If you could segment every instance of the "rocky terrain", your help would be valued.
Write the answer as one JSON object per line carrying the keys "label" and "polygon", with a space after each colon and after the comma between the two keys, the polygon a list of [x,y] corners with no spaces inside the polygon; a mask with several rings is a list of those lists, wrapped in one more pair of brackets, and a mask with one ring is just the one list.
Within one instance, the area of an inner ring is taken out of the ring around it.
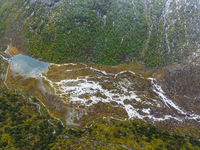
{"label": "rocky terrain", "polygon": [[35,3],[39,5],[44,5],[48,7],[52,7],[57,3],[61,1],[59,0],[38,0],[40,1],[36,0],[31,0],[30,3]]}

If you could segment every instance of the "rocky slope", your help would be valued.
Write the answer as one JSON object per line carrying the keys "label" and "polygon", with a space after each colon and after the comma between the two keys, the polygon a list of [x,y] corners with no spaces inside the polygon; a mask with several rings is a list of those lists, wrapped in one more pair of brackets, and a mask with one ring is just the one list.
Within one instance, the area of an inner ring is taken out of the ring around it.
{"label": "rocky slope", "polygon": [[31,0],[30,3],[35,3],[39,5],[44,5],[48,7],[52,7],[57,3],[61,1],[59,0]]}

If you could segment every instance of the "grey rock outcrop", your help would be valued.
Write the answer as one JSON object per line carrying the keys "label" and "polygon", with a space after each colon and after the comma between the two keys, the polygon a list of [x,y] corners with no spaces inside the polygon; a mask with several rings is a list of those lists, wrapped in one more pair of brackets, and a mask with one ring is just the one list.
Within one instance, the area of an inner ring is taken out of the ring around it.
{"label": "grey rock outcrop", "polygon": [[36,2],[37,4],[44,5],[48,7],[52,7],[53,6],[57,3],[61,1],[59,0],[31,0],[30,3]]}
{"label": "grey rock outcrop", "polygon": [[44,2],[46,6],[51,7],[53,6],[61,0],[46,0],[46,2]]}

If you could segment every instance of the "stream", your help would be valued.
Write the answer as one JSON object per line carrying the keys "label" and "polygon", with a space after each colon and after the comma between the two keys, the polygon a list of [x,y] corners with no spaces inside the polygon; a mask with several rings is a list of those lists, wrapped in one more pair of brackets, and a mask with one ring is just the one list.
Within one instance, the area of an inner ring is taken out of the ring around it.
{"label": "stream", "polygon": [[164,23],[163,26],[164,30],[164,34],[168,49],[168,53],[170,53],[171,50],[169,44],[167,33],[165,25],[166,25],[166,17],[165,19],[166,11],[166,6],[169,7],[168,4],[170,0],[166,0],[161,10],[160,15],[158,19],[158,26],[160,22],[160,20],[163,14],[163,19]]}

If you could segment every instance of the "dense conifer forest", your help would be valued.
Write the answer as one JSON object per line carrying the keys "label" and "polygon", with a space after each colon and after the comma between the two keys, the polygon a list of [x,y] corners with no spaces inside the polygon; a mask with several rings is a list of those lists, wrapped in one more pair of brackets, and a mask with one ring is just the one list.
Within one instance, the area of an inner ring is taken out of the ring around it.
{"label": "dense conifer forest", "polygon": [[1,86],[0,93],[0,148],[3,149],[49,149],[55,150],[62,149],[126,149],[130,148],[133,149],[165,149],[171,150],[180,149],[191,149],[196,150],[200,148],[200,142],[196,137],[179,133],[171,133],[168,131],[143,122],[144,121],[121,121],[110,118],[100,118],[88,124],[83,128],[71,127],[63,127],[61,122],[52,117],[47,110],[36,98],[30,98],[14,93],[15,92],[20,92],[16,88]]}
{"label": "dense conifer forest", "polygon": [[[0,5],[0,13],[1,17],[0,26],[0,35],[5,37],[9,35],[16,34],[13,38],[14,44],[18,46],[21,50],[25,49],[26,53],[33,57],[46,61],[58,63],[71,62],[83,62],[87,61],[101,64],[112,65],[137,60],[141,61],[147,66],[153,67],[167,65],[173,62],[181,62],[198,47],[199,36],[198,31],[198,2],[195,1],[188,5],[182,5],[181,9],[175,10],[178,8],[177,3],[172,2],[169,8],[175,11],[174,15],[169,14],[166,19],[164,9],[167,7],[164,0],[159,1],[155,0],[151,3],[136,0],[132,1],[129,0],[125,1],[118,0],[114,1],[110,0],[93,0],[69,1],[71,0],[56,1],[54,5],[46,5],[39,1],[21,0],[13,0],[5,1],[1,0]],[[170,20],[174,20],[172,25]]]}

